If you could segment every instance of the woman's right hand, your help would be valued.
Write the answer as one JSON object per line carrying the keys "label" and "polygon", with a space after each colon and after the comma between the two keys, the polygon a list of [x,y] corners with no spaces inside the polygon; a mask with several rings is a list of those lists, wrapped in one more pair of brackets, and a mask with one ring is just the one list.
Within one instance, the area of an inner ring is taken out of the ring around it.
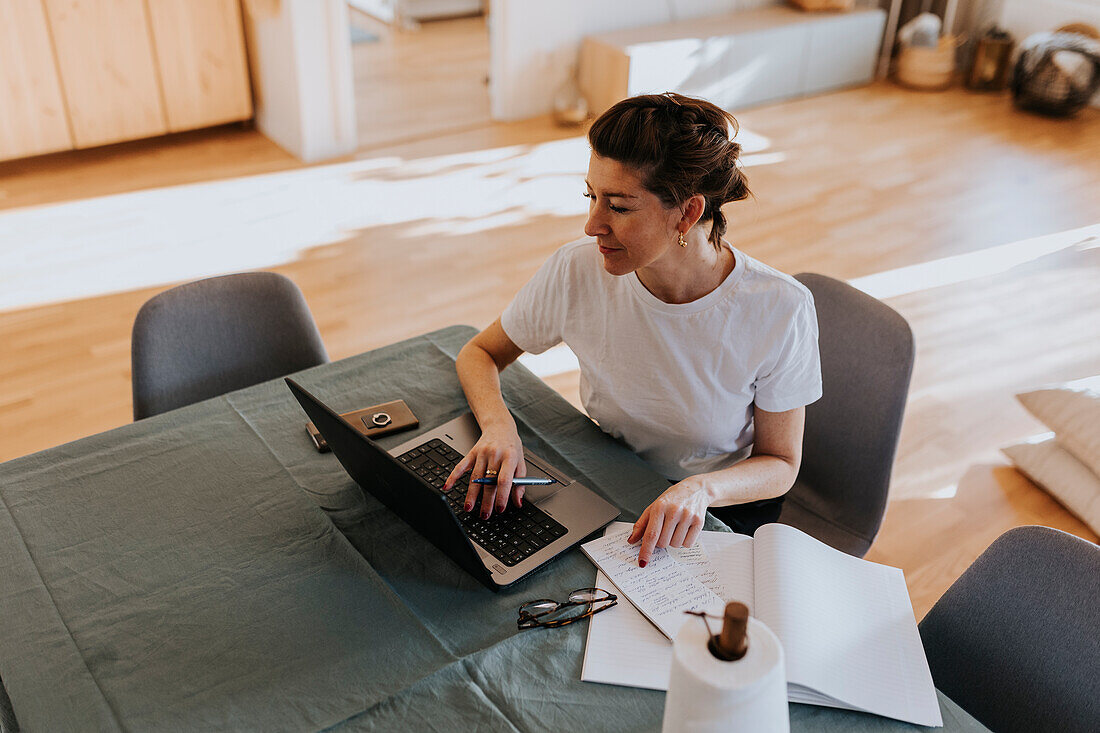
{"label": "woman's right hand", "polygon": [[[445,480],[444,491],[450,490],[466,471],[472,472],[464,506],[467,512],[473,511],[481,494],[480,515],[485,520],[495,511],[499,513],[504,511],[510,498],[517,507],[522,504],[523,488],[519,487],[513,492],[512,481],[514,477],[526,477],[522,446],[515,423],[502,398],[499,373],[524,352],[505,334],[500,318],[471,340],[460,351],[456,360],[456,370],[469,404],[482,430],[481,438]],[[479,484],[472,481],[488,474],[497,478],[497,484]]]}
{"label": "woman's right hand", "polygon": [[[526,471],[522,444],[513,421],[511,425],[489,426],[483,429],[481,437],[470,451],[456,466],[446,480],[443,491],[448,491],[466,471],[470,471],[470,482],[464,506],[466,512],[474,511],[480,493],[480,517],[487,520],[495,510],[498,514],[504,512],[510,498],[516,507],[522,506],[523,486],[512,488],[513,477],[526,477]],[[495,471],[497,481],[496,485],[473,483],[474,479],[493,476]]]}

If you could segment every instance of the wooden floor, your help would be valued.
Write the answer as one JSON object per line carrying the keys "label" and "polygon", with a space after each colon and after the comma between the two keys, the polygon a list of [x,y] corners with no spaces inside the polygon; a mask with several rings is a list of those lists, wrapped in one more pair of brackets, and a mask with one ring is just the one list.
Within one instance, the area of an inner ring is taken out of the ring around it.
{"label": "wooden floor", "polygon": [[[253,130],[238,126],[0,164],[0,427],[2,461],[124,424],[130,419],[129,332],[135,312],[148,297],[179,280],[231,270],[262,268],[286,273],[302,286],[334,359],[455,322],[486,326],[555,247],[581,234],[586,206],[581,196],[587,156],[580,130],[555,128],[546,118],[502,125],[489,121],[487,32],[480,18],[426,24],[415,34],[373,26],[381,40],[354,46],[361,148],[347,159],[305,167]],[[1008,97],[964,92],[919,93],[881,84],[740,112],[754,199],[728,207],[731,241],[746,252],[787,272],[815,271],[852,281],[885,299],[909,320],[917,337],[917,360],[887,517],[869,558],[904,568],[918,618],[996,535],[1017,524],[1047,524],[1095,541],[1094,534],[1005,463],[997,448],[1043,431],[1012,398],[1020,390],[1100,374],[1100,116],[1092,109],[1072,120],[1051,120],[1014,111]],[[547,379],[576,403],[577,374],[571,371]],[[400,292],[422,294],[416,304],[380,296],[397,285]]]}

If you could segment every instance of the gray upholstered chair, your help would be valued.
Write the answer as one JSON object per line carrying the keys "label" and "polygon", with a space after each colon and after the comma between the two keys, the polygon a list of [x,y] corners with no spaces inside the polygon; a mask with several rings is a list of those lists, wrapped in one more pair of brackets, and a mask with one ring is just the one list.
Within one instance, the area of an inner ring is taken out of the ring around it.
{"label": "gray upholstered chair", "polygon": [[886,506],[888,491],[913,364],[914,342],[908,323],[891,307],[843,282],[822,275],[803,273],[795,277],[813,292],[818,318],[823,390],[822,398],[807,407],[801,469],[795,484],[788,492],[778,521],[798,528],[836,548],[860,558],[868,551],[880,527]]}
{"label": "gray upholstered chair", "polygon": [[1096,732],[1100,725],[1100,546],[1052,528],[1026,525],[1005,532],[987,548],[937,602],[918,626],[936,687],[991,730],[1001,732],[1027,731]]}
{"label": "gray upholstered chair", "polygon": [[327,353],[302,292],[290,279],[276,273],[256,272],[216,277],[181,285],[156,295],[143,305],[134,322],[131,348],[134,419],[137,420],[329,361]]}

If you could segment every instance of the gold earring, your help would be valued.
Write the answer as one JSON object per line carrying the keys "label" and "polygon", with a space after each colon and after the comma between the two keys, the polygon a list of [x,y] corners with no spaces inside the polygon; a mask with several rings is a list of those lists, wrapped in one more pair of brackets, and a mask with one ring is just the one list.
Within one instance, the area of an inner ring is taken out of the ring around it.
{"label": "gold earring", "polygon": [[687,243],[683,232],[679,232],[678,241],[679,246],[683,248],[687,248]]}

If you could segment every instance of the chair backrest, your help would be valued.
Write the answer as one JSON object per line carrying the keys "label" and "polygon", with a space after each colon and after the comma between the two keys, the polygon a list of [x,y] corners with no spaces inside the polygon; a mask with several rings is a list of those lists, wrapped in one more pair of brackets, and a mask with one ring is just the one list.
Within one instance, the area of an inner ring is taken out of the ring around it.
{"label": "chair backrest", "polygon": [[779,521],[800,528],[836,548],[857,556],[866,554],[882,522],[914,358],[914,344],[911,330],[905,319],[887,305],[841,281],[823,275],[804,273],[795,276],[813,293],[818,318],[823,397],[807,407],[801,469],[795,486],[789,491]]}
{"label": "chair backrest", "polygon": [[156,295],[143,305],[134,322],[131,347],[134,419],[140,419],[327,362],[327,352],[302,293],[292,281],[277,273],[255,272],[216,277],[181,285]]}
{"label": "chair backrest", "polygon": [[990,729],[997,731],[1097,731],[1100,725],[1100,546],[1049,527],[1027,526],[1010,529],[991,544],[934,605],[918,626],[936,687]]}

